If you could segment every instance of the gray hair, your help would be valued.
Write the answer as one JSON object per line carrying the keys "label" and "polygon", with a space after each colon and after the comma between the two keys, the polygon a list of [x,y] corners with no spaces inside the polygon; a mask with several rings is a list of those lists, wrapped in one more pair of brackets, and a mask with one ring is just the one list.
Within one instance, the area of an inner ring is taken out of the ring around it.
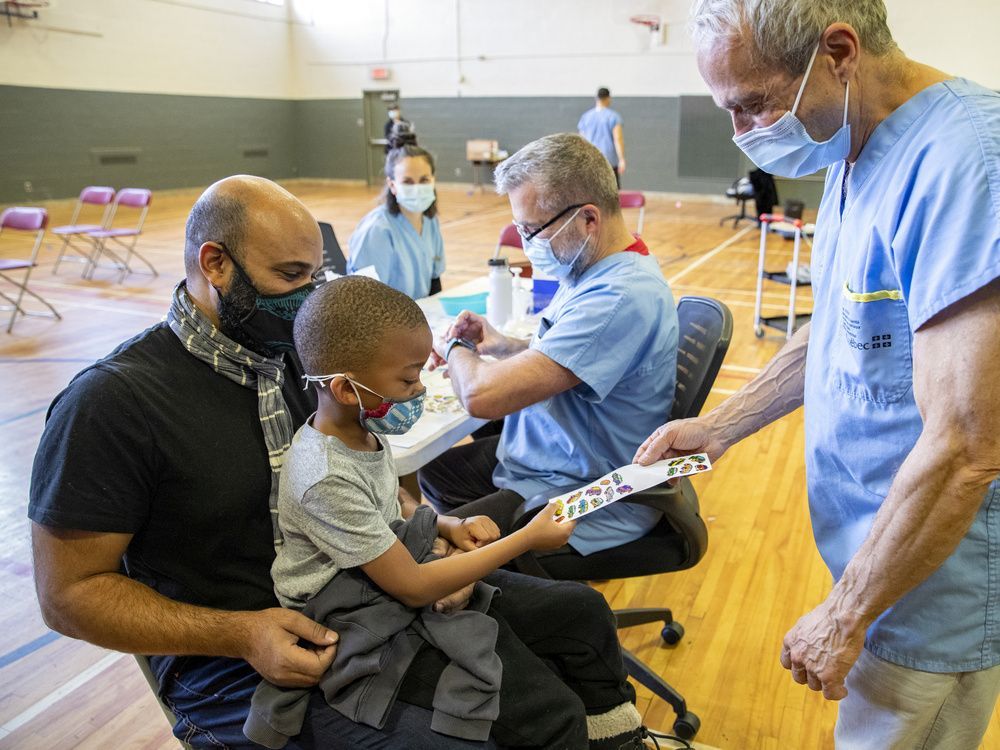
{"label": "gray hair", "polygon": [[543,210],[557,212],[570,205],[590,203],[609,215],[620,213],[618,190],[612,168],[602,153],[578,134],[561,133],[543,137],[528,144],[497,166],[494,177],[497,194],[504,195],[526,183],[532,183],[537,193],[537,204]]}
{"label": "gray hair", "polygon": [[826,28],[837,21],[849,24],[857,33],[863,48],[872,55],[883,56],[897,49],[887,23],[887,13],[883,0],[695,0],[691,14],[690,28],[698,45],[720,39],[743,39],[750,42],[752,59],[762,67],[779,67],[796,76],[804,73],[813,50]]}

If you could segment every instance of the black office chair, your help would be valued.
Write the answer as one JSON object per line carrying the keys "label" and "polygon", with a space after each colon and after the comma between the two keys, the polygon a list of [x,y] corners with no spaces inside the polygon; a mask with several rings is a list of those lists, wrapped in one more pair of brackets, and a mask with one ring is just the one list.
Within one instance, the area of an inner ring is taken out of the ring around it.
{"label": "black office chair", "polygon": [[[550,553],[526,553],[514,562],[521,573],[562,580],[585,580],[635,577],[683,570],[694,566],[705,554],[707,547],[707,529],[700,516],[697,497],[689,480],[684,478],[673,487],[664,484],[632,495],[620,501],[647,505],[662,511],[663,517],[655,528],[638,540],[584,557],[567,546]],[[729,346],[733,328],[731,311],[718,300],[700,297],[683,297],[678,304],[679,340],[675,397],[669,418],[673,420],[697,416],[707,398]],[[677,716],[673,728],[675,734],[686,739],[692,739],[700,727],[700,719],[686,707],[685,698],[624,647],[623,655],[628,674],[672,706]],[[680,623],[674,621],[669,608],[616,609],[615,613],[618,629],[655,622],[663,622],[661,636],[667,644],[674,645],[683,637],[684,631]],[[552,497],[565,492],[567,488],[560,488],[527,500],[517,511],[514,527],[521,528]]]}
{"label": "black office chair", "polygon": [[741,177],[734,181],[730,187],[725,190],[726,197],[735,199],[736,203],[739,208],[739,213],[723,217],[719,223],[721,226],[731,219],[733,222],[733,229],[737,228],[740,220],[755,220],[756,216],[748,215],[746,210],[747,202],[755,200],[755,189],[748,177]]}
{"label": "black office chair", "polygon": [[318,222],[321,232],[323,244],[323,261],[322,270],[329,270],[337,274],[342,276],[347,274],[347,261],[337,239],[333,227],[329,222]]}

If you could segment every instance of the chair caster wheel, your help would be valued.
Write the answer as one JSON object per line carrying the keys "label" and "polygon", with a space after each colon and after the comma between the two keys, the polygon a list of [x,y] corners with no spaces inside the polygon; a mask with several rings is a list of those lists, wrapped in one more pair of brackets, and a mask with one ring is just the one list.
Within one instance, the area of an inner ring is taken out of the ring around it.
{"label": "chair caster wheel", "polygon": [[756,337],[759,338],[763,338],[764,334],[764,330],[762,326],[756,326],[754,332]]}
{"label": "chair caster wheel", "polygon": [[700,729],[700,720],[698,716],[692,712],[688,711],[678,718],[673,725],[673,731],[675,735],[686,740],[692,740]]}
{"label": "chair caster wheel", "polygon": [[685,632],[683,626],[677,622],[671,622],[663,627],[661,631],[661,636],[664,642],[669,645],[676,645],[683,637]]}

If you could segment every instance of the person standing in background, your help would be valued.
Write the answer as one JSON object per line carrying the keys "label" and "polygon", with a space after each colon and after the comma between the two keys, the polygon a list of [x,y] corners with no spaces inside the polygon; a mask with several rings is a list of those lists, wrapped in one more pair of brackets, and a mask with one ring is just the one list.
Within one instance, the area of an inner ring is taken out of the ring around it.
{"label": "person standing in background", "polygon": [[384,137],[387,143],[385,149],[387,154],[390,150],[390,146],[388,142],[392,139],[393,129],[399,123],[405,123],[410,126],[409,121],[405,120],[401,117],[401,112],[399,104],[392,104],[387,111],[388,118],[384,125]]}
{"label": "person standing in background", "polygon": [[625,173],[626,163],[624,154],[623,121],[619,113],[610,108],[611,100],[609,89],[602,87],[597,90],[595,107],[582,115],[578,123],[578,133],[601,151],[613,168],[619,190],[621,186],[621,175]]}

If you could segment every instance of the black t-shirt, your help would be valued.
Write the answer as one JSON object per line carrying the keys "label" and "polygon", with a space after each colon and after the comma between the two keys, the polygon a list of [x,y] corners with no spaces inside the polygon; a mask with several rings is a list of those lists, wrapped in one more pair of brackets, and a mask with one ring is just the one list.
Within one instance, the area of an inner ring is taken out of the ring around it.
{"label": "black t-shirt", "polygon": [[[259,420],[257,391],[229,380],[186,351],[166,323],[160,323],[121,345],[111,355],[80,372],[52,403],[33,467],[28,516],[39,524],[73,529],[134,534],[124,558],[129,575],[172,599],[220,609],[260,609],[277,605],[269,573],[274,554],[268,502],[271,478],[264,438]],[[288,364],[283,393],[296,430],[315,409],[314,390],[303,391],[296,365]]]}

